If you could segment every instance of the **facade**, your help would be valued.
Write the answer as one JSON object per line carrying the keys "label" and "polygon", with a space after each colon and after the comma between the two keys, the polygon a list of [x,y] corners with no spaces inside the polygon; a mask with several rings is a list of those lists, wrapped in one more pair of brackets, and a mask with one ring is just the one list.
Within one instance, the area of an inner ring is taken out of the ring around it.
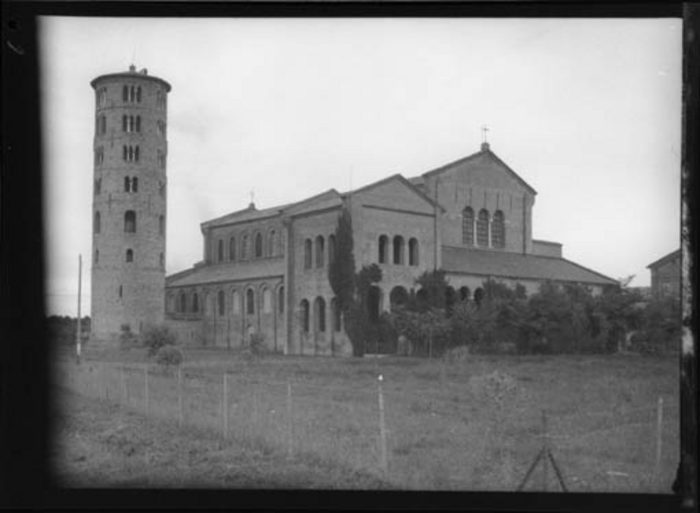
{"label": "facade", "polygon": [[522,285],[532,294],[544,280],[587,285],[595,293],[618,282],[563,258],[561,244],[532,239],[532,211],[537,193],[484,143],[478,153],[409,179],[397,174],[351,192],[341,193],[333,189],[299,202],[260,210],[252,203],[245,209],[202,223],[203,259],[193,267],[167,277],[165,287],[166,320],[186,343],[223,347],[246,347],[256,334],[270,350],[291,354],[350,355],[351,347],[327,277],[329,262],[334,258],[335,244],[334,235],[341,210],[346,207],[352,214],[355,267],[378,263],[384,279],[373,289],[370,315],[378,315],[416,291],[416,279],[426,270],[445,269],[454,299],[479,301],[484,283],[490,280]]}
{"label": "facade", "polygon": [[90,83],[95,91],[96,106],[94,148],[94,173],[92,263],[92,338],[98,343],[113,340],[126,325],[137,334],[147,325],[163,322],[164,312],[166,207],[167,97],[171,87],[165,80],[148,75],[145,69],[139,71],[132,65],[129,71],[99,76]]}
{"label": "facade", "polygon": [[647,266],[651,273],[651,297],[654,301],[668,297],[680,298],[681,290],[681,250],[679,249],[670,253]]}

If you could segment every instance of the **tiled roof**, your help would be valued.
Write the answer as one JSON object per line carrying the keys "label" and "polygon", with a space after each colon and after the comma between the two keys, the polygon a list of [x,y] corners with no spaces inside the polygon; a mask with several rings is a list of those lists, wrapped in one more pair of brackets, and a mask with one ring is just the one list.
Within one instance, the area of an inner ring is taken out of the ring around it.
{"label": "tiled roof", "polygon": [[166,278],[166,287],[174,287],[187,286],[253,279],[258,279],[262,276],[276,276],[282,273],[271,272],[270,268],[265,266],[265,264],[256,265],[255,263],[244,263],[242,264],[228,264],[205,265],[198,268],[192,268],[188,274],[179,273],[170,276]]}
{"label": "tiled roof", "polygon": [[495,251],[471,249],[448,246],[442,246],[442,268],[448,272],[452,272],[497,277],[543,280],[565,281],[604,285],[617,283],[617,281],[565,259],[561,258]]}
{"label": "tiled roof", "polygon": [[201,224],[202,227],[217,226],[237,222],[251,221],[277,215],[285,208],[292,204],[287,204],[285,205],[259,210],[250,207],[216,218],[206,221]]}

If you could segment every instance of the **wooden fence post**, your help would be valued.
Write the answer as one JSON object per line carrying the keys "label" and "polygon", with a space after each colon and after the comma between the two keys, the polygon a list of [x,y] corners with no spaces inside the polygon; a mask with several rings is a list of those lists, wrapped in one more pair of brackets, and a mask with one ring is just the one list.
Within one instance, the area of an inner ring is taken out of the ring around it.
{"label": "wooden fence post", "polygon": [[380,441],[380,447],[381,467],[385,476],[388,472],[387,445],[386,436],[385,416],[384,407],[384,400],[382,387],[383,375],[378,375],[378,393],[379,415]]}
{"label": "wooden fence post", "polygon": [[293,454],[293,418],[292,395],[292,391],[291,382],[287,380],[287,431],[288,453],[288,457],[291,458]]}
{"label": "wooden fence post", "polygon": [[656,448],[655,471],[655,478],[658,482],[660,471],[661,466],[662,450],[662,442],[663,420],[663,398],[659,396],[657,404],[657,411]]}
{"label": "wooden fence post", "polygon": [[[543,450],[545,457],[548,453],[548,444],[547,421],[547,417],[546,412],[543,408],[542,413],[542,428],[543,446]],[[542,481],[542,487],[545,492],[547,491],[548,483],[548,463],[546,457],[543,462]]]}
{"label": "wooden fence post", "polygon": [[222,405],[223,419],[223,438],[226,439],[228,435],[228,393],[227,372],[224,372],[223,379],[223,395],[222,399],[223,403]]}
{"label": "wooden fence post", "polygon": [[181,365],[178,365],[178,385],[177,389],[178,393],[178,427],[181,428],[183,423],[183,396],[182,391],[182,372]]}
{"label": "wooden fence post", "polygon": [[148,363],[144,367],[144,388],[145,404],[146,416],[148,416],[150,411],[149,390],[149,382]]}

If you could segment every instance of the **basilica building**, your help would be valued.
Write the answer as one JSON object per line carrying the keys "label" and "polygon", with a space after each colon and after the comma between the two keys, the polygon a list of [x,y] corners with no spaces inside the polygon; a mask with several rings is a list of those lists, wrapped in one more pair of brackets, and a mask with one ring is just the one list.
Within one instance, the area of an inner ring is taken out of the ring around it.
{"label": "basilica building", "polygon": [[374,290],[371,313],[375,316],[404,301],[411,292],[418,293],[416,280],[425,270],[444,269],[454,300],[479,301],[486,281],[497,281],[513,286],[520,283],[531,295],[544,280],[587,285],[595,295],[616,281],[562,257],[562,244],[532,239],[532,212],[537,192],[493,152],[485,141],[476,153],[411,178],[396,174],[348,193],[333,189],[294,203],[259,210],[252,202],[247,208],[201,223],[204,257],[190,268],[165,277],[165,322],[179,333],[182,343],[227,348],[246,347],[255,336],[270,350],[286,354],[351,355],[351,348],[328,278],[328,266],[336,252],[335,232],[342,209],[348,208],[352,218],[356,268],[375,263],[382,268],[382,280]]}

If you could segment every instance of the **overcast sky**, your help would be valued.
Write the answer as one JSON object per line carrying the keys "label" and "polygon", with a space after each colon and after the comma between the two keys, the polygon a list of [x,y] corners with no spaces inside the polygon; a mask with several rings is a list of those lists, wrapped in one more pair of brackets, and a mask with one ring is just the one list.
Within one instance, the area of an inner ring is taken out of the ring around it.
{"label": "overcast sky", "polygon": [[248,206],[252,189],[258,209],[301,199],[326,190],[357,188],[399,171],[409,178],[480,150],[481,127],[488,124],[490,148],[538,192],[534,209],[533,238],[562,242],[565,257],[613,278],[636,274],[632,285],[650,285],[648,264],[679,247],[681,116],[681,19],[316,19],[164,19],[47,17],[41,21],[41,63],[48,242],[48,313],[76,315],[78,253],[83,255],[83,314],[89,314],[94,117],[95,99],[89,81],[101,74],[126,71],[131,63],[173,84],[168,105],[168,177],[167,274],[179,271],[202,259],[201,222]]}

